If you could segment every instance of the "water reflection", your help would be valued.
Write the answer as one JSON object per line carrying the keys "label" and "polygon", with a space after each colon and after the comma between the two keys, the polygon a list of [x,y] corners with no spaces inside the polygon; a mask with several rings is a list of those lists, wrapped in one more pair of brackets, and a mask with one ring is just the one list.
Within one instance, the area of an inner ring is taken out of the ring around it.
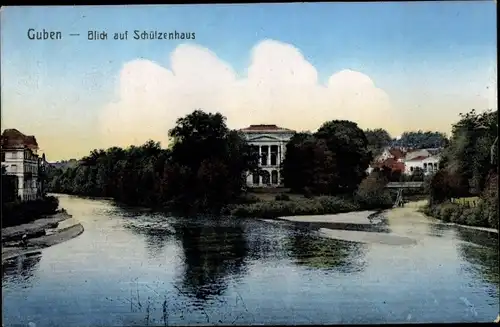
{"label": "water reflection", "polygon": [[361,272],[365,267],[366,263],[364,257],[367,249],[367,245],[359,243],[333,239],[325,238],[319,236],[312,232],[307,232],[303,231],[302,233],[296,233],[289,237],[287,243],[291,256],[295,259],[297,264],[317,269],[322,269],[335,270],[339,272],[346,273]]}
{"label": "water reflection", "polygon": [[41,259],[41,252],[37,252],[27,255],[22,255],[2,263],[2,278],[3,284],[7,284],[14,283],[20,284],[24,287],[29,287],[37,269],[38,269]]}
{"label": "water reflection", "polygon": [[248,253],[248,247],[245,240],[243,230],[241,226],[232,226],[221,223],[217,223],[192,226],[176,226],[176,236],[180,241],[184,258],[184,271],[180,287],[183,293],[187,294],[197,299],[206,300],[216,296],[220,296],[227,288],[231,279],[244,273],[246,268],[245,259]]}
{"label": "water reflection", "polygon": [[136,235],[140,235],[144,237],[145,246],[148,253],[151,258],[154,258],[160,255],[165,249],[168,244],[168,241],[172,239],[175,231],[165,217],[157,217],[149,215],[136,217],[123,225],[125,229],[130,231]]}
{"label": "water reflection", "polygon": [[498,297],[500,286],[500,273],[498,251],[499,251],[498,242],[498,234],[485,231],[481,231],[460,227],[456,227],[457,235],[463,242],[458,245],[458,254],[470,264],[469,271],[470,272],[481,279],[485,282],[494,285],[496,289],[489,289],[488,292],[492,295]]}
{"label": "water reflection", "polygon": [[429,236],[438,237],[443,237],[443,236],[445,232],[446,231],[450,230],[450,226],[443,224],[428,224],[428,234]]}

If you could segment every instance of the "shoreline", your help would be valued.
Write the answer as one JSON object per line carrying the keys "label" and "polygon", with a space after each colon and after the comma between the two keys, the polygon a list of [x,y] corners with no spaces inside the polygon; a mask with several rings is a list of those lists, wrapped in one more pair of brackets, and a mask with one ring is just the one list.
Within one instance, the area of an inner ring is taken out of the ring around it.
{"label": "shoreline", "polygon": [[2,228],[2,245],[7,242],[15,241],[20,240],[22,236],[26,234],[28,238],[32,238],[42,236],[44,235],[46,229],[52,228],[56,228],[59,224],[59,223],[71,218],[73,217],[65,211],[62,211],[46,217],[37,219],[31,222],[19,225],[6,227]]}
{"label": "shoreline", "polygon": [[25,248],[13,246],[14,247],[6,246],[2,246],[2,264],[7,261],[19,256],[31,254],[36,253],[45,248],[59,244],[70,240],[80,235],[85,231],[81,223],[77,223],[77,224],[70,226],[50,235],[46,235],[34,238],[28,239],[28,246]]}

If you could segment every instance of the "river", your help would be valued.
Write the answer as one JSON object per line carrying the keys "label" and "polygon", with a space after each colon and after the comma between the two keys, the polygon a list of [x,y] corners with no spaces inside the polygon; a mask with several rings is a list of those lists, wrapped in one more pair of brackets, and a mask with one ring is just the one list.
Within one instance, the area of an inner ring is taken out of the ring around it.
{"label": "river", "polygon": [[85,229],[83,234],[67,242],[42,250],[40,254],[15,259],[3,265],[2,290],[3,325],[9,326],[78,326],[122,326],[216,324],[342,324],[412,322],[493,322],[499,311],[498,234],[430,223],[406,213],[387,220],[387,233],[413,237],[418,242],[410,245],[367,244],[323,238],[313,230],[282,222],[268,222],[255,219],[222,221],[168,217],[145,210],[121,207],[108,200],[83,198],[59,195],[60,205],[81,222]]}

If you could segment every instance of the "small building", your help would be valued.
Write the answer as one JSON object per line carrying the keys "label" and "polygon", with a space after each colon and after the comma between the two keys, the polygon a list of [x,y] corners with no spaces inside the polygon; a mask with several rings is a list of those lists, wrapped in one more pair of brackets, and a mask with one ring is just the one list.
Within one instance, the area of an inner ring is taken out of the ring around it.
{"label": "small building", "polygon": [[424,173],[426,175],[436,172],[439,168],[440,156],[436,155],[434,156],[418,156],[411,159],[405,161],[405,174],[412,175],[417,169],[421,169]]}
{"label": "small building", "polygon": [[286,145],[295,133],[295,131],[274,125],[260,124],[262,125],[250,125],[249,127],[239,130],[244,136],[249,144],[255,152],[259,154],[259,166],[261,169],[261,174],[247,174],[247,187],[279,187],[283,185],[280,169],[286,152]]}
{"label": "small building", "polygon": [[378,163],[386,161],[388,159],[393,159],[398,162],[402,162],[404,161],[405,153],[403,150],[396,148],[387,148],[383,150],[383,151],[374,161]]}
{"label": "small building", "polygon": [[25,201],[35,200],[41,196],[41,185],[38,176],[40,163],[40,159],[37,153],[38,149],[38,145],[35,137],[25,135],[16,129],[5,129],[1,136],[1,165],[6,168],[6,173],[17,177],[17,194],[20,200]]}

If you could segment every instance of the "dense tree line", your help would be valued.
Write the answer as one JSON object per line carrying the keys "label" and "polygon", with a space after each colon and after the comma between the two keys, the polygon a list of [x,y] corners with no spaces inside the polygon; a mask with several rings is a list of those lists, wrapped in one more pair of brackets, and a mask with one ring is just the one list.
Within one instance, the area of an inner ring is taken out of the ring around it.
{"label": "dense tree line", "polygon": [[[443,152],[439,171],[435,174],[430,182],[430,201],[431,207],[438,207],[442,204],[448,204],[451,199],[478,194],[480,198],[477,208],[465,213],[473,220],[464,217],[465,222],[475,225],[498,227],[498,142],[498,111],[488,111],[480,113],[473,110],[468,113],[460,115],[460,120],[453,127],[450,142]],[[449,215],[455,210],[464,211],[461,207],[450,205],[444,206],[443,212],[433,212],[435,216],[444,215],[449,219]],[[461,219],[459,214],[455,219]]]}
{"label": "dense tree line", "polygon": [[125,149],[114,147],[104,150],[93,150],[90,155],[82,159],[79,165],[65,169],[51,169],[49,189],[54,192],[103,197],[111,197],[126,204],[165,207],[189,211],[219,210],[224,204],[236,201],[244,188],[245,182],[245,171],[257,171],[258,158],[244,139],[237,131],[228,129],[225,117],[218,113],[212,114],[198,110],[177,120],[175,127],[169,131],[169,136],[175,140],[168,149],[162,149],[159,143],[150,140],[141,146],[131,146]]}
{"label": "dense tree line", "polygon": [[384,148],[389,147],[398,147],[410,149],[443,148],[448,142],[446,135],[440,132],[425,131],[416,131],[404,132],[399,139],[394,138],[385,130],[381,128],[375,129],[368,129],[364,131],[368,142],[368,149],[372,154],[375,157],[381,153]]}
{"label": "dense tree line", "polygon": [[398,147],[402,147],[414,149],[436,148],[440,148],[444,147],[448,144],[448,140],[446,137],[446,135],[440,132],[423,131],[419,130],[419,131],[404,132],[399,139],[393,139],[390,146]]}

